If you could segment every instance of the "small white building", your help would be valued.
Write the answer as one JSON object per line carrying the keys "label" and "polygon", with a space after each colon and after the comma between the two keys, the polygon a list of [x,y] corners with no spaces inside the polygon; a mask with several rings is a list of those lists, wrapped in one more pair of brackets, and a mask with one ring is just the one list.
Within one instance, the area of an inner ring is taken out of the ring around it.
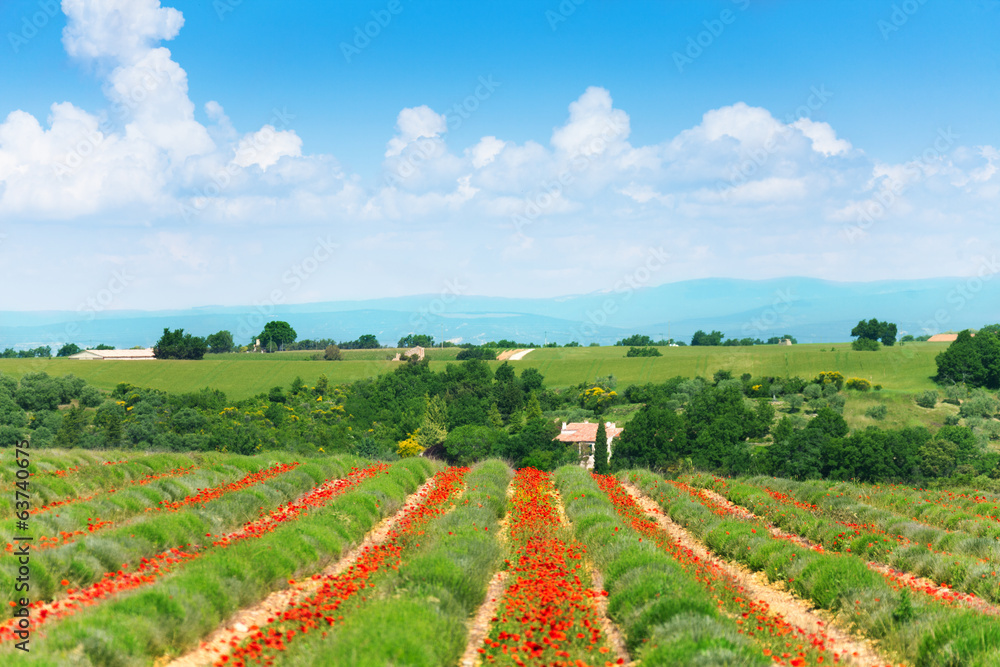
{"label": "small white building", "polygon": [[420,361],[425,358],[425,348],[421,346],[416,346],[402,353],[397,353],[393,359],[393,361],[399,361],[403,358],[407,358],[416,355]]}
{"label": "small white building", "polygon": [[92,360],[127,360],[131,361],[142,360],[156,360],[152,348],[146,348],[144,349],[120,350],[85,350],[76,354],[68,356],[67,359]]}
{"label": "small white building", "polygon": [[[598,423],[585,422],[579,423],[562,423],[561,433],[554,439],[563,442],[577,444],[578,451],[580,458],[580,465],[588,469],[594,469],[594,453],[597,435]],[[605,422],[607,437],[607,444],[608,460],[611,456],[613,440],[623,432],[624,428],[617,428],[613,422]]]}

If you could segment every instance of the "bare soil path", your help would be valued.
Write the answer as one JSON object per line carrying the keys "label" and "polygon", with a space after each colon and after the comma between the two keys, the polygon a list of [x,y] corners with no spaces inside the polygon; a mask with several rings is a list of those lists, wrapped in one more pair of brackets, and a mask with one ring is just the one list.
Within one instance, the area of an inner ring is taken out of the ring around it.
{"label": "bare soil path", "polygon": [[786,621],[810,633],[825,634],[829,648],[842,656],[849,664],[869,666],[874,665],[889,665],[893,662],[882,654],[874,643],[854,636],[837,626],[831,616],[823,611],[817,610],[808,603],[772,585],[762,573],[755,573],[739,564],[719,559],[685,529],[666,516],[657,503],[630,483],[622,483],[625,489],[639,505],[647,515],[655,519],[660,526],[672,538],[701,558],[714,564],[740,584],[750,596],[767,604],[770,610],[783,616]]}
{"label": "bare soil path", "polygon": [[534,350],[534,348],[529,349],[522,349],[506,350],[498,355],[498,360],[501,361],[509,360],[516,361],[523,359],[526,355]]}

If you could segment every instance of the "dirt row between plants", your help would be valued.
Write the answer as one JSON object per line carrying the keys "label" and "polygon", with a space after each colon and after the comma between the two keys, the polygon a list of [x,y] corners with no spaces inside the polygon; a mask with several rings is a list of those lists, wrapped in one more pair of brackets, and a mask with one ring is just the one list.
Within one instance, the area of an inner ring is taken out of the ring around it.
{"label": "dirt row between plants", "polygon": [[660,527],[673,539],[702,559],[715,565],[741,585],[749,596],[766,603],[770,610],[783,616],[786,621],[810,633],[824,634],[832,651],[842,655],[849,664],[862,665],[887,665],[893,662],[881,653],[874,643],[857,637],[837,626],[834,618],[825,611],[816,609],[807,602],[771,584],[762,573],[756,573],[739,564],[718,558],[702,543],[691,535],[687,530],[670,519],[655,501],[644,494],[631,483],[623,483],[624,488],[648,516],[655,519]]}
{"label": "dirt row between plants", "polygon": [[171,661],[156,663],[168,667],[196,667],[212,664],[257,630],[253,628],[266,625],[269,618],[276,618],[294,602],[304,599],[314,594],[323,586],[324,578],[336,576],[346,571],[355,561],[364,549],[380,545],[387,540],[389,534],[410,509],[422,502],[423,497],[434,485],[436,477],[432,475],[428,480],[409,496],[404,504],[395,514],[382,520],[366,535],[362,542],[321,571],[308,579],[272,593],[255,605],[240,610],[210,635],[195,649]]}
{"label": "dirt row between plants", "polygon": [[[943,586],[927,578],[874,561],[864,561],[868,568],[913,589],[923,592],[944,602],[954,601],[967,608],[987,615],[1000,616],[1000,608],[977,596],[956,591],[948,586]],[[824,547],[798,534],[785,531],[741,505],[737,505],[712,489],[700,489],[701,493],[726,507],[736,516],[743,519],[757,520],[766,524],[770,533],[776,538],[791,541],[811,550],[825,552]]]}

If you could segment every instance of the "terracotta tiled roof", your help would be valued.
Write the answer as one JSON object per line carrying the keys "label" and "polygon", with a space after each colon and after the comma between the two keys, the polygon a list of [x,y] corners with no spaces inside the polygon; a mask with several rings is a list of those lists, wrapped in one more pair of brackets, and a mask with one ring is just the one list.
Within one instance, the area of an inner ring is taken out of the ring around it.
{"label": "terracotta tiled roof", "polygon": [[953,342],[957,339],[958,333],[943,333],[931,336],[928,340],[928,342]]}
{"label": "terracotta tiled roof", "polygon": [[[564,442],[596,442],[598,423],[567,423],[565,429],[554,439]],[[623,428],[618,428],[606,427],[607,435],[613,439],[622,433]]]}

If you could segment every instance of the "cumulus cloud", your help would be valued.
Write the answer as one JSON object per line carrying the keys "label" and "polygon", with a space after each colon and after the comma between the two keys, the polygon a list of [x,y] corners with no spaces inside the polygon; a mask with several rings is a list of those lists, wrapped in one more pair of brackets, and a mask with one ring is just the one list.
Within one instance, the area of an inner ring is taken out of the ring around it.
{"label": "cumulus cloud", "polygon": [[806,117],[793,122],[791,126],[796,128],[805,136],[810,139],[814,150],[827,156],[844,154],[852,148],[850,142],[843,139],[838,139],[834,130],[828,123],[812,121]]}
{"label": "cumulus cloud", "polygon": [[614,109],[610,93],[605,89],[593,86],[588,88],[580,98],[569,105],[570,116],[567,123],[553,131],[551,142],[555,148],[571,156],[590,156],[597,155],[620,148],[630,134],[630,121],[627,113],[619,109]]}
{"label": "cumulus cloud", "polygon": [[[697,125],[641,145],[633,145],[629,113],[615,106],[611,91],[594,85],[572,100],[549,134],[520,142],[490,133],[461,146],[449,146],[447,117],[424,104],[399,110],[394,128],[386,128],[381,178],[368,180],[344,171],[332,156],[311,154],[286,119],[276,117],[258,127],[236,128],[218,100],[204,102],[205,122],[198,121],[185,71],[163,44],[177,36],[184,25],[183,14],[154,0],[63,0],[67,23],[62,40],[67,53],[96,72],[108,102],[106,109],[86,110],[66,101],[52,105],[46,119],[16,109],[0,122],[0,216],[68,221],[94,217],[141,225],[197,220],[229,225],[334,223],[362,220],[380,228],[406,225],[409,231],[453,222],[505,231],[516,252],[544,256],[554,248],[533,235],[563,240],[601,228],[632,235],[685,233],[688,256],[739,229],[750,238],[764,230],[794,247],[841,239],[843,228],[866,218],[866,233],[876,234],[905,222],[915,226],[988,219],[1000,195],[1000,151],[990,146],[960,146],[948,134],[912,160],[892,164],[873,158],[819,119],[778,120],[769,110],[739,102],[706,111]],[[152,241],[174,250],[165,260],[195,270],[206,265],[175,237],[167,235]]]}
{"label": "cumulus cloud", "polygon": [[[64,0],[62,7],[68,18],[62,41],[68,54],[79,61],[95,61],[109,108],[93,113],[67,103],[53,104],[45,125],[25,111],[13,111],[0,125],[0,212],[40,218],[71,219],[100,213],[119,214],[125,219],[142,210],[142,220],[174,218],[209,196],[227,199],[226,205],[200,206],[197,211],[243,211],[250,218],[256,209],[238,204],[238,198],[267,196],[269,190],[283,191],[287,199],[289,181],[263,178],[282,158],[303,159],[301,140],[292,129],[277,129],[272,122],[253,132],[238,133],[218,102],[206,102],[205,112],[213,124],[203,125],[195,117],[195,106],[189,96],[187,73],[159,43],[176,37],[185,20],[178,10],[161,6],[159,0]],[[307,193],[320,182],[327,189],[323,196],[338,197],[347,186],[333,161],[319,159],[287,172]]]}
{"label": "cumulus cloud", "polygon": [[494,136],[488,136],[482,138],[479,142],[467,151],[473,167],[479,169],[493,162],[506,145],[506,142],[498,139]]}
{"label": "cumulus cloud", "polygon": [[425,104],[418,107],[406,108],[399,112],[397,119],[397,135],[388,142],[385,157],[399,155],[406,147],[419,138],[435,138],[447,131],[447,120],[445,114],[438,114]]}
{"label": "cumulus cloud", "polygon": [[278,131],[273,125],[265,125],[260,131],[246,135],[236,150],[234,162],[241,167],[248,167],[252,165],[257,165],[265,171],[283,157],[301,157],[302,139],[293,131]]}
{"label": "cumulus cloud", "polygon": [[156,42],[175,38],[184,24],[183,15],[177,9],[161,7],[160,0],[63,0],[62,9],[67,17],[67,25],[63,33],[63,42],[67,52],[71,57],[92,59],[109,58],[125,63],[132,62],[146,54]]}

